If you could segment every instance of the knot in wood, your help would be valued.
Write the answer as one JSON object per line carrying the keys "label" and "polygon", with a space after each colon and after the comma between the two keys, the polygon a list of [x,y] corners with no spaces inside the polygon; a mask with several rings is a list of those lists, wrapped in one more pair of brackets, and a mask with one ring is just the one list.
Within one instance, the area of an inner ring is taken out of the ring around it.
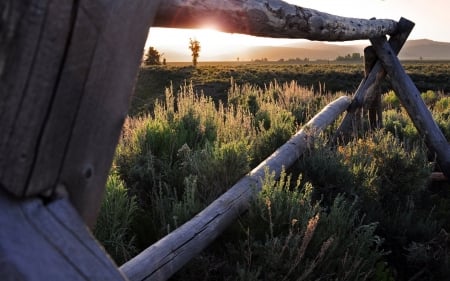
{"label": "knot in wood", "polygon": [[83,177],[87,180],[91,178],[93,174],[93,169],[92,165],[88,164],[89,165],[86,165],[82,173]]}

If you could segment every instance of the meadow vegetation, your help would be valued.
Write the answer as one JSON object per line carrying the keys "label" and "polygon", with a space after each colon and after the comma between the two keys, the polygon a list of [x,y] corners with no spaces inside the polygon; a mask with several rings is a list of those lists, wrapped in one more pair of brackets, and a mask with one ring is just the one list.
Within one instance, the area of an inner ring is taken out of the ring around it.
{"label": "meadow vegetation", "polygon": [[[250,204],[249,210],[214,243],[174,276],[175,280],[449,280],[450,228],[450,186],[435,187],[429,182],[430,173],[438,168],[419,135],[393,92],[387,90],[383,96],[384,128],[365,131],[347,143],[334,141],[333,131],[339,120],[321,135],[296,164],[285,171],[278,180],[268,171],[264,180],[263,189]],[[323,66],[299,65],[261,66],[210,66],[203,68],[200,64],[197,68],[181,67],[146,67],[142,69],[130,118],[126,120],[107,185],[107,191],[95,232],[96,236],[119,265],[191,218],[220,195],[286,141],[318,111],[337,96],[352,92],[362,77],[362,66],[340,66],[333,70]],[[446,137],[450,139],[450,97],[443,90],[427,89],[421,94]],[[329,89],[331,75],[341,82],[354,76],[358,81],[346,88]],[[216,84],[212,95],[198,85]],[[320,84],[312,81],[312,77],[320,79]]]}
{"label": "meadow vegetation", "polygon": [[[225,102],[230,86],[236,82],[240,85],[247,84],[258,86],[262,88],[275,80],[281,83],[296,81],[298,85],[308,88],[317,93],[322,92],[335,92],[342,91],[351,93],[355,91],[363,77],[364,69],[362,61],[358,62],[323,61],[309,61],[304,63],[274,62],[257,63],[237,62],[216,63],[200,62],[197,67],[192,67],[190,63],[169,63],[165,66],[143,66],[140,71],[130,111],[133,116],[144,111],[151,111],[153,105],[156,98],[163,99],[165,89],[171,86],[177,91],[186,83],[192,82],[196,92],[212,97],[216,101],[221,100]],[[422,93],[431,90],[435,92],[441,91],[450,93],[450,62],[409,61],[404,63],[405,69]],[[383,92],[389,91],[388,84],[383,84]]]}

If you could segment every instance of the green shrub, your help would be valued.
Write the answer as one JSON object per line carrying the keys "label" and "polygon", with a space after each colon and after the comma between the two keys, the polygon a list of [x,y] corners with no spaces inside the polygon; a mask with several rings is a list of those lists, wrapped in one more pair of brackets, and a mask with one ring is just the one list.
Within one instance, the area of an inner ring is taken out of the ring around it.
{"label": "green shrub", "polygon": [[415,142],[421,140],[417,130],[409,117],[404,110],[388,110],[383,113],[383,122],[385,130],[389,132],[399,139],[405,142],[410,143]]}
{"label": "green shrub", "polygon": [[443,133],[447,140],[450,140],[450,97],[443,97],[437,101],[434,108],[433,112],[433,116],[436,121],[436,122]]}
{"label": "green shrub", "polygon": [[198,184],[198,189],[199,195],[205,205],[209,203],[223,193],[229,188],[250,170],[249,161],[250,163],[249,146],[244,142],[231,142],[220,145],[206,145],[204,149],[194,151],[186,146],[179,152],[182,154],[181,170],[187,177],[194,176]]}
{"label": "green shrub", "polygon": [[434,109],[438,112],[448,112],[448,111],[450,108],[450,97],[446,96],[447,97],[442,97],[436,102],[435,107]]}
{"label": "green shrub", "polygon": [[240,222],[242,231],[245,239],[236,244],[230,245],[230,260],[237,263],[237,276],[231,279],[244,280],[369,280],[374,276],[376,263],[381,260],[384,254],[379,247],[382,240],[374,234],[377,224],[363,224],[354,204],[349,204],[343,197],[337,196],[332,205],[326,210],[322,209],[318,204],[312,203],[311,194],[313,187],[309,184],[304,184],[305,188],[301,190],[295,189],[290,191],[290,178],[283,174],[280,182],[275,183],[272,176],[268,175],[265,180],[263,191],[252,204],[248,213]]}
{"label": "green shrub", "polygon": [[429,213],[432,207],[425,198],[430,197],[426,188],[431,169],[431,165],[427,161],[425,150],[422,145],[414,145],[406,146],[391,134],[380,131],[363,139],[359,139],[339,150],[344,156],[345,161],[357,178],[365,179],[362,183],[362,189],[369,192],[359,193],[363,204],[360,205],[361,211],[366,214],[366,220],[379,222],[377,234],[385,238],[384,249],[391,252],[388,259],[391,266],[395,266],[400,279],[413,277],[415,271],[408,267],[404,248],[413,243],[422,243],[431,239],[438,233],[439,227],[433,213]]}
{"label": "green shrub", "polygon": [[391,109],[399,109],[400,107],[400,101],[393,90],[392,92],[392,90],[385,94],[384,95],[382,100],[383,106],[384,108]]}
{"label": "green shrub", "polygon": [[106,191],[105,196],[102,202],[100,211],[94,231],[94,235],[105,248],[105,249],[119,265],[125,262],[134,256],[137,252],[134,242],[135,238],[131,226],[138,209],[135,197],[129,197],[123,181],[114,172],[109,175],[106,186]]}
{"label": "green shrub", "polygon": [[439,98],[437,93],[431,90],[429,90],[421,94],[421,97],[425,103],[429,108],[433,108],[435,104],[438,99]]}
{"label": "green shrub", "polygon": [[367,176],[372,175],[378,178],[371,181],[372,187],[376,189],[377,200],[381,202],[387,208],[389,203],[393,206],[398,206],[407,202],[409,196],[420,193],[425,187],[428,177],[431,171],[431,167],[428,162],[425,151],[421,145],[417,145],[405,146],[396,138],[390,133],[384,134],[382,130],[372,135],[368,135],[365,139],[360,139],[352,143],[352,145],[346,147],[352,151],[348,153],[357,156],[352,158],[353,164],[360,162],[369,167],[372,164],[366,160],[369,159],[376,165],[377,169],[376,174],[369,172]]}
{"label": "green shrub", "polygon": [[346,194],[350,196],[355,195],[355,188],[357,188],[358,184],[357,180],[351,172],[349,168],[344,162],[342,155],[336,152],[334,148],[328,145],[326,138],[323,136],[316,138],[314,143],[310,149],[306,151],[306,152],[300,160],[297,167],[304,176],[306,180],[310,181],[314,185],[313,196],[313,200],[322,200],[327,205],[332,204],[338,194]]}

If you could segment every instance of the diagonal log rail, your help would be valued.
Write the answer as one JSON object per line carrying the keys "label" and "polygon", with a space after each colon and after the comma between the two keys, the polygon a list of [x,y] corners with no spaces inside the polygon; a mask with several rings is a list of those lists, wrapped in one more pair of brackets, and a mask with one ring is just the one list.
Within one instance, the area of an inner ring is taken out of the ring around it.
{"label": "diagonal log rail", "polygon": [[[374,91],[378,86],[382,79],[386,76],[386,72],[383,67],[380,61],[378,60],[370,71],[369,75],[362,80],[353,98],[352,104],[336,132],[336,137],[340,137],[347,138],[352,130],[354,121],[358,116],[359,111],[365,100],[365,98],[374,95]],[[404,18],[400,18],[398,25],[398,32],[389,39],[389,43],[394,53],[398,54],[406,41],[415,24]]]}
{"label": "diagonal log rail", "polygon": [[411,79],[406,73],[392,48],[387,42],[385,37],[378,37],[370,40],[381,63],[388,75],[389,80],[396,94],[415,126],[419,133],[424,139],[429,149],[436,154],[436,160],[445,176],[450,179],[450,146],[442,132],[434,120],[432,115],[422,99],[419,91]]}
{"label": "diagonal log rail", "polygon": [[206,0],[202,1],[192,0],[167,0],[161,2],[153,24],[154,27],[193,28],[200,28],[212,25],[220,31],[232,33],[238,33],[257,36],[277,38],[299,38],[323,41],[340,41],[366,39],[395,33],[397,29],[397,22],[389,19],[362,19],[337,16],[315,10],[297,6],[278,0]]}
{"label": "diagonal log rail", "polygon": [[206,208],[192,219],[148,248],[138,255],[123,265],[120,269],[131,281],[157,281],[166,280],[205,248],[248,208],[249,202],[262,187],[262,183],[267,167],[270,172],[274,172],[278,179],[283,167],[289,168],[304,152],[311,142],[313,136],[330,124],[343,112],[347,109],[351,101],[349,97],[343,96],[328,105],[312,119],[286,143],[279,148],[275,152]]}

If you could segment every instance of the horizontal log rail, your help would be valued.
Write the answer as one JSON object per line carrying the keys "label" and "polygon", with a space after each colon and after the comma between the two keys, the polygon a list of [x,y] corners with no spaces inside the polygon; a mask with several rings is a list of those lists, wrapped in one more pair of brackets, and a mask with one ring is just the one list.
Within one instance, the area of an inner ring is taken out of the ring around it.
{"label": "horizontal log rail", "polygon": [[120,270],[132,281],[166,280],[205,248],[225,230],[244,211],[248,208],[249,202],[262,187],[262,183],[267,167],[278,178],[284,166],[288,169],[300,157],[311,143],[312,137],[334,121],[339,115],[347,109],[351,101],[349,97],[343,96],[328,105],[312,119],[286,143],[279,148],[269,157],[201,212],[192,219],[145,250],[122,266]]}
{"label": "horizontal log rail", "polygon": [[339,41],[367,39],[379,36],[396,34],[397,28],[397,22],[389,19],[363,19],[342,17],[290,4],[280,0],[206,0],[202,1],[192,0],[167,0],[161,2],[154,20],[153,26],[158,27],[185,28],[200,28],[212,25],[220,31],[232,33],[238,33],[257,36],[277,38],[299,38],[323,41]]}

